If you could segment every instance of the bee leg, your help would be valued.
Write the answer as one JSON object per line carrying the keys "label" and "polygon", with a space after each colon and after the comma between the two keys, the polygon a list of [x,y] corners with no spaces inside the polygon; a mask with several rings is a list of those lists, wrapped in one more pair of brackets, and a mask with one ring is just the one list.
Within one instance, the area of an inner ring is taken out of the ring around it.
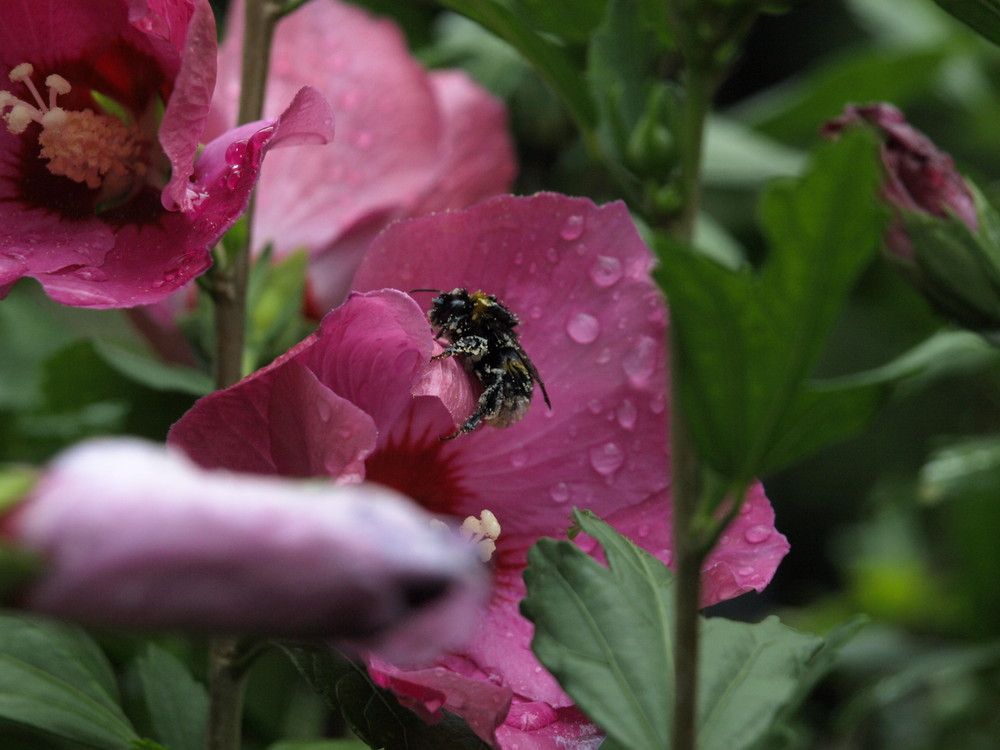
{"label": "bee leg", "polygon": [[453,434],[441,437],[440,440],[449,440],[474,431],[485,419],[495,415],[503,404],[503,382],[497,381],[486,387],[479,399],[477,407],[462,426]]}
{"label": "bee leg", "polygon": [[457,356],[466,357],[473,361],[477,361],[485,355],[488,349],[488,343],[486,338],[472,335],[464,337],[453,343],[446,348],[440,353],[432,357],[432,361],[444,358]]}

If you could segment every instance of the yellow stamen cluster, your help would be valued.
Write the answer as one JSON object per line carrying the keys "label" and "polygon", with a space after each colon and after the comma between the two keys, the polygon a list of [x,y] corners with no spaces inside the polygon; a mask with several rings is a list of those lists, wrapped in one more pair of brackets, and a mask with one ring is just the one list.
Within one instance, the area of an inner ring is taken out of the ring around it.
{"label": "yellow stamen cluster", "polygon": [[488,510],[483,510],[478,518],[470,516],[463,521],[460,532],[462,536],[475,545],[482,562],[489,562],[496,548],[496,542],[501,532],[500,524],[493,513]]}
{"label": "yellow stamen cluster", "polygon": [[[459,530],[461,537],[475,547],[482,562],[489,562],[496,548],[496,542],[501,532],[500,524],[493,513],[488,510],[483,510],[478,518],[474,516],[467,517],[463,522]],[[432,526],[447,529],[447,525],[436,519],[431,520]]]}
{"label": "yellow stamen cluster", "polygon": [[125,191],[132,180],[145,174],[146,166],[142,160],[143,144],[142,134],[135,125],[127,125],[118,118],[105,114],[99,114],[88,108],[81,111],[68,111],[56,105],[57,97],[71,92],[71,85],[64,77],[55,74],[47,76],[45,82],[49,95],[46,103],[32,81],[33,65],[24,62],[10,71],[10,81],[22,83],[30,92],[34,104],[18,98],[8,91],[0,91],[0,111],[10,133],[22,134],[31,122],[40,123],[42,130],[38,138],[41,157],[49,161],[47,167],[51,173],[85,184],[91,189],[102,188],[109,193]]}

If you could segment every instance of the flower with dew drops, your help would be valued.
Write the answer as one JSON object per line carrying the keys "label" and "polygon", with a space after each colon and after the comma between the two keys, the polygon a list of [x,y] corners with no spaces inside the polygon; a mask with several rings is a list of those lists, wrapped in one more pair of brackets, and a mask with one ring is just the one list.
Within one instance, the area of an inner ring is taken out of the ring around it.
{"label": "flower with dew drops", "polygon": [[199,154],[215,80],[217,47],[214,20],[208,0],[139,3],[132,0],[40,0],[8,7],[0,31],[0,218],[0,293],[5,294],[20,277],[35,277],[52,298],[63,304],[103,308],[132,306],[161,300],[209,267],[211,247],[245,210],[265,152],[279,145],[327,142],[332,136],[332,115],[320,93],[304,87],[279,117],[219,133]]}
{"label": "flower with dew drops", "polygon": [[[540,193],[530,197],[499,196],[469,208],[394,223],[375,240],[354,279],[355,294],[324,318],[317,332],[270,365],[232,387],[201,399],[172,429],[169,440],[203,465],[270,474],[329,477],[336,482],[374,481],[400,490],[434,513],[462,521],[478,544],[488,539],[494,594],[471,640],[423,669],[411,670],[373,656],[368,665],[373,678],[430,719],[443,708],[462,716],[482,739],[496,747],[548,748],[593,746],[601,737],[530,651],[531,625],[519,612],[527,550],[541,536],[565,538],[571,506],[590,509],[666,563],[672,558],[664,299],[650,277],[653,260],[622,203],[597,206],[588,200]],[[553,407],[548,411],[538,396],[524,418],[503,430],[488,426],[444,442],[473,410],[479,394],[477,383],[455,359],[430,359],[441,350],[426,319],[427,296],[399,290],[477,288],[493,294],[520,317],[520,340],[545,381]],[[758,484],[704,571],[705,605],[765,587],[789,544],[774,528],[772,509]],[[574,322],[583,313],[593,319],[581,337]]]}

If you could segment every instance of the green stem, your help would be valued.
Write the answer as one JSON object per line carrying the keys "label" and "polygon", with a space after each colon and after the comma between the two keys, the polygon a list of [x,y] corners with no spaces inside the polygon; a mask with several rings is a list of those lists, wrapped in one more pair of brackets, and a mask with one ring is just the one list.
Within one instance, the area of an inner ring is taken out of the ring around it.
{"label": "green stem", "polygon": [[[246,320],[246,299],[254,205],[252,198],[245,218],[247,228],[245,244],[234,253],[218,262],[208,274],[215,315],[215,385],[220,389],[230,386],[242,378]],[[209,723],[207,750],[240,750],[241,735],[246,664],[242,656],[245,652],[244,645],[235,637],[216,637],[210,644],[209,667]],[[239,124],[261,119],[273,32],[282,9],[282,4],[265,0],[247,0],[245,7],[241,95],[238,119]]]}
{"label": "green stem", "polygon": [[[674,664],[674,692],[672,750],[695,750],[697,742],[697,705],[701,592],[700,575],[706,552],[698,526],[699,496],[699,458],[683,411],[679,375],[672,376],[671,387],[672,494],[673,504],[675,581]],[[702,153],[705,127],[715,86],[715,78],[706,65],[699,65],[699,58],[692,52],[686,56],[684,108],[680,125],[680,156],[678,188],[680,206],[668,229],[672,236],[688,243],[693,239],[701,194]],[[679,362],[681,357],[676,338],[671,338],[671,363]]]}

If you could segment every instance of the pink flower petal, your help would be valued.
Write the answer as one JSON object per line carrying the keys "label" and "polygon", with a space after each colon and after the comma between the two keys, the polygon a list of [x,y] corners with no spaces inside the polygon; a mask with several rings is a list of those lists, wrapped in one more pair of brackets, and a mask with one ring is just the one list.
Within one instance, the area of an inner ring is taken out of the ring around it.
{"label": "pink flower petal", "polygon": [[538,396],[524,420],[502,431],[487,427],[461,438],[463,468],[470,478],[455,514],[476,514],[486,506],[500,518],[505,534],[563,535],[570,507],[577,504],[603,516],[618,507],[636,503],[668,486],[665,345],[666,310],[661,296],[648,275],[653,261],[621,203],[598,207],[588,200],[543,193],[529,198],[498,197],[461,212],[438,214],[392,225],[374,243],[354,281],[355,289],[397,288],[480,289],[495,295],[521,318],[520,339],[545,380],[554,407],[549,411]]}
{"label": "pink flower petal", "polygon": [[[389,20],[378,19],[355,5],[334,0],[313,0],[280,22],[276,32],[265,112],[272,115],[302,83],[314,85],[329,99],[337,118],[337,136],[331,147],[312,153],[307,163],[279,153],[268,160],[268,178],[260,185],[254,231],[261,244],[271,241],[277,258],[304,247],[310,255],[310,308],[318,317],[345,299],[351,278],[372,238],[393,219],[442,208],[458,208],[507,189],[514,174],[514,149],[506,130],[506,117],[502,104],[459,72],[427,73],[410,54],[402,34]],[[242,27],[242,2],[231,4],[226,37],[220,51],[219,80],[209,127],[218,132],[232,125],[236,111]]]}

